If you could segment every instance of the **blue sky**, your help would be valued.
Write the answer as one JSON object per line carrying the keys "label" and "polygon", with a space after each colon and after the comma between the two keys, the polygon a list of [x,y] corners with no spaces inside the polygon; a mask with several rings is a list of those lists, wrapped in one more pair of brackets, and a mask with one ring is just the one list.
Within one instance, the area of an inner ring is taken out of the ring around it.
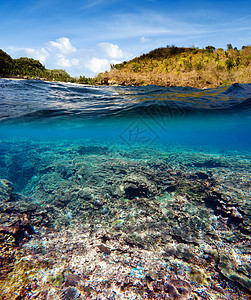
{"label": "blue sky", "polygon": [[102,71],[109,70],[110,63],[116,63],[133,58],[156,48],[168,45],[205,47],[209,45],[225,49],[228,42],[238,48],[251,44],[251,2],[246,0],[233,1],[217,0],[208,1],[198,0],[185,1],[181,0],[173,1],[165,0],[146,0],[142,1],[132,0],[121,1],[113,0],[79,0],[75,1],[65,0],[0,0],[0,47],[14,58],[24,56],[39,59],[48,69],[61,68],[66,70],[70,75],[75,76],[83,75],[92,76]]}

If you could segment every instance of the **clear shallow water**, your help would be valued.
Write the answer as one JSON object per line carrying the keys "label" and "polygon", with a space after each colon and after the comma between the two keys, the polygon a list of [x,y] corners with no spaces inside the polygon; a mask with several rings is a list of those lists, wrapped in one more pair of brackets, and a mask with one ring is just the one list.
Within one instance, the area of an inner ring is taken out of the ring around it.
{"label": "clear shallow water", "polygon": [[33,119],[40,119],[61,116],[63,120],[69,117],[86,117],[93,118],[114,116],[121,117],[127,115],[131,116],[135,114],[157,115],[161,114],[168,117],[179,116],[191,113],[200,112],[209,113],[241,111],[244,109],[250,109],[251,89],[250,84],[235,84],[229,87],[202,90],[186,87],[171,87],[171,88],[152,86],[138,87],[110,87],[106,86],[100,87],[79,85],[67,83],[55,83],[39,81],[19,80],[8,80],[0,79],[0,103],[1,107],[0,120],[14,119],[19,117],[26,120]]}
{"label": "clear shallow water", "polygon": [[250,150],[251,142],[250,134],[251,130],[251,84],[235,84],[229,87],[203,90],[179,87],[167,88],[154,86],[138,87],[101,87],[77,85],[68,83],[54,83],[39,81],[8,80],[0,79],[0,137],[12,136],[58,138],[86,138],[122,142],[128,144],[141,143],[145,146],[171,143],[223,147],[234,149]]}
{"label": "clear shallow water", "polygon": [[[91,145],[99,145],[114,149],[112,153],[122,151],[133,151],[142,148],[142,157],[144,152],[148,155],[154,149],[161,152],[177,152],[182,153],[187,151],[195,156],[199,153],[212,154],[244,155],[249,157],[251,149],[251,84],[241,85],[237,84],[227,87],[202,90],[186,87],[176,87],[168,88],[155,86],[133,87],[88,86],[64,83],[23,80],[10,80],[0,79],[0,142],[2,147],[0,151],[0,163],[5,171],[0,172],[2,177],[12,181],[16,177],[12,173],[18,174],[22,177],[22,163],[30,162],[29,147],[36,151],[45,144],[53,143],[52,149],[61,144],[62,159],[68,160],[67,148],[69,144],[76,147],[86,144]],[[21,150],[25,157],[18,169],[12,168],[8,172],[8,162],[16,159]],[[11,145],[10,156],[6,150],[7,144]],[[22,183],[22,187],[30,182]]]}
{"label": "clear shallow water", "polygon": [[[93,290],[91,299],[100,299],[102,290],[104,299],[114,299],[113,286],[124,286],[128,293],[135,282],[140,282],[141,292],[147,300],[152,291],[148,289],[149,270],[161,271],[161,280],[153,280],[153,284],[160,284],[171,299],[184,298],[180,293],[172,295],[171,291],[185,291],[188,299],[247,299],[250,288],[251,200],[250,189],[251,159],[251,84],[241,85],[204,90],[178,87],[166,88],[154,86],[140,87],[98,87],[37,81],[17,81],[0,79],[0,228],[5,235],[1,236],[0,251],[6,252],[10,230],[15,230],[15,237],[32,259],[40,261],[54,260],[51,267],[33,271],[46,275],[36,277],[38,288],[44,296],[44,284],[50,276],[58,277],[57,270],[63,270],[66,258],[72,273],[85,277],[85,285]],[[20,287],[22,278],[18,277],[17,282],[6,279],[3,294],[14,285],[15,289],[3,299],[12,299]],[[61,298],[64,285],[55,289],[55,285],[49,283],[46,287]],[[4,269],[8,270],[10,260],[14,265],[15,259],[7,255],[7,261],[1,260]],[[162,299],[158,286],[153,297]],[[99,265],[103,265],[107,264],[100,277]],[[138,292],[130,299],[141,299]],[[127,284],[120,277],[123,272]],[[86,271],[91,270],[91,276],[86,275]],[[88,300],[88,293],[81,296]],[[29,285],[28,291],[34,289]]]}

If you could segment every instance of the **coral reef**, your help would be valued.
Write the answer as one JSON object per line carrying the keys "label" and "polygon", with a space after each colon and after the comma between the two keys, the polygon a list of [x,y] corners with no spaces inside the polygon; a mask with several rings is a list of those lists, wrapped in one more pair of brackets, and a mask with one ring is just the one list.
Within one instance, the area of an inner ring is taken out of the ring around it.
{"label": "coral reef", "polygon": [[[0,144],[0,177],[9,179],[0,179],[0,289],[1,299],[167,299],[248,299],[251,291],[250,280],[251,271],[250,266],[250,155],[236,153],[226,154],[217,152],[203,153],[197,149],[165,148],[155,147],[144,149],[140,147],[131,148],[124,145],[109,145],[87,141],[70,142],[66,140],[60,143],[51,141],[19,141],[18,148],[16,141],[7,140]],[[16,169],[12,166],[16,160]]]}

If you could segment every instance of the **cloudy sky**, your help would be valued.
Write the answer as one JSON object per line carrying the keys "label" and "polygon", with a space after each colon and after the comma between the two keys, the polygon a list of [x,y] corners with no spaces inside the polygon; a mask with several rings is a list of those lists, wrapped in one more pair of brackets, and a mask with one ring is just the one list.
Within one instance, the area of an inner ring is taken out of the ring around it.
{"label": "cloudy sky", "polygon": [[228,42],[238,48],[251,44],[251,2],[247,0],[230,1],[222,0],[189,0],[79,0],[75,1],[67,0],[0,0],[0,47],[14,58],[23,56],[38,59],[49,69],[58,68],[65,69],[71,76],[93,76],[100,72],[110,69],[110,64],[124,61],[148,52],[156,48],[168,45],[205,47],[209,45],[225,49]]}

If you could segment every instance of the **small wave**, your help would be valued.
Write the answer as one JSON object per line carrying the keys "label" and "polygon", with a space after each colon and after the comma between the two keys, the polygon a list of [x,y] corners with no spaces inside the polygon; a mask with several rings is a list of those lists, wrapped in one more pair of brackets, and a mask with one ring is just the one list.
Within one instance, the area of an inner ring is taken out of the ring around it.
{"label": "small wave", "polygon": [[251,109],[251,98],[249,98],[245,100],[233,105],[231,108],[233,110],[238,110],[236,111],[243,110],[247,111]]}
{"label": "small wave", "polygon": [[243,86],[237,83],[234,83],[234,84],[227,88],[227,90],[222,93],[229,94],[237,94],[241,93],[245,91],[244,84]]}
{"label": "small wave", "polygon": [[116,117],[150,115],[182,116],[186,114],[213,114],[226,112],[231,113],[238,111],[245,111],[246,113],[251,111],[251,84],[234,84],[228,87],[223,87],[203,90],[186,87],[164,87],[154,86],[132,87],[90,86],[67,83],[47,82],[32,80],[10,80],[0,79],[0,120],[18,119],[23,118],[28,119],[65,118],[72,117],[94,119],[114,116]]}

